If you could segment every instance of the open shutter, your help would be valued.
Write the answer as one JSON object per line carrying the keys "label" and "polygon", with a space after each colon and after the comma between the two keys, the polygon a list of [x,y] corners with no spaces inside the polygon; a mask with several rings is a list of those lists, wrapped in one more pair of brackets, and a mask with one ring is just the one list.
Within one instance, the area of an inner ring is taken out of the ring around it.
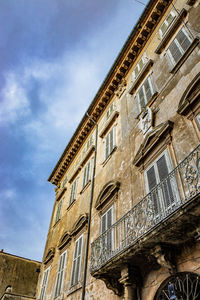
{"label": "open shutter", "polygon": [[138,92],[138,101],[140,105],[141,110],[145,105],[146,103],[145,102],[145,97],[143,87],[143,85],[142,85]]}
{"label": "open shutter", "polygon": [[148,102],[152,96],[152,91],[150,83],[150,79],[151,80],[149,76],[145,81],[144,84],[145,93],[146,97],[146,102]]}
{"label": "open shutter", "polygon": [[47,286],[49,274],[50,269],[49,268],[44,272],[42,286],[40,294],[40,300],[43,300],[44,299]]}
{"label": "open shutter", "polygon": [[106,137],[105,142],[105,160],[109,155],[109,133]]}
{"label": "open shutter", "polygon": [[59,296],[62,293],[63,285],[65,271],[66,259],[66,252],[64,252],[60,257],[58,270],[57,273],[56,285],[55,292],[55,297]]}
{"label": "open shutter", "polygon": [[101,233],[104,233],[106,230],[106,214],[104,214],[101,219]]}
{"label": "open shutter", "polygon": [[75,244],[75,248],[73,261],[72,274],[71,281],[71,285],[77,284],[80,279],[81,264],[82,254],[83,240],[83,236],[81,236],[76,242]]}
{"label": "open shutter", "polygon": [[[155,169],[153,165],[147,172],[147,176],[149,191],[150,191],[155,187],[157,183]],[[159,202],[159,198],[158,191],[156,190],[151,193],[151,198],[153,203],[154,209],[154,213],[156,217],[159,213],[159,206],[160,208]]]}

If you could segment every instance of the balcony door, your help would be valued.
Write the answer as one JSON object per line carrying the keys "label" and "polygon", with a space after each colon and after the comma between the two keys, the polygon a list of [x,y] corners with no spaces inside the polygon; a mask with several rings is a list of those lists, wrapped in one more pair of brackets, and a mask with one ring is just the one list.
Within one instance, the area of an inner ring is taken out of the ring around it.
{"label": "balcony door", "polygon": [[175,178],[168,176],[172,169],[172,168],[168,153],[166,150],[145,172],[147,191],[149,193],[153,203],[154,212],[154,216],[157,218],[162,215],[171,210],[175,204],[175,201],[177,197],[177,187]]}

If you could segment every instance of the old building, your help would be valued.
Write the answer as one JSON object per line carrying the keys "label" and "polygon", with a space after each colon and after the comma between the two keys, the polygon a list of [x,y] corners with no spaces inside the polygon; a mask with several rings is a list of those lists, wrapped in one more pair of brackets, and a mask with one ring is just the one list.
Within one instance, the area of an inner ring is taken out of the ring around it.
{"label": "old building", "polygon": [[5,300],[30,300],[36,298],[36,289],[41,263],[37,261],[32,260],[6,253],[1,250],[0,253],[0,299]]}
{"label": "old building", "polygon": [[49,181],[56,186],[56,196],[37,288],[37,299],[88,299],[98,300],[107,299],[113,300],[122,299],[131,300],[200,299],[200,196],[200,172],[200,48],[200,2],[192,0],[150,0],[142,15],[135,26],[75,132],[50,176]]}

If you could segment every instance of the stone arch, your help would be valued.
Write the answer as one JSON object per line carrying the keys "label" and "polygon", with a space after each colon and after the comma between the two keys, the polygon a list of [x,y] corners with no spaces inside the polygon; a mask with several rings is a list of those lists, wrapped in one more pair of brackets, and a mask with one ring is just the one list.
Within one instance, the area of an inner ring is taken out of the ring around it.
{"label": "stone arch", "polygon": [[170,277],[164,280],[158,289],[155,295],[154,300],[167,300],[171,297],[169,297],[168,287],[170,283],[173,284],[176,298],[173,299],[186,299],[191,300],[195,299],[196,300],[200,300],[200,275],[195,273],[189,272],[180,272],[170,276]]}
{"label": "stone arch", "polygon": [[104,186],[99,194],[95,204],[95,208],[98,209],[99,209],[111,198],[112,198],[119,189],[120,185],[120,182],[116,181],[109,181],[108,183],[104,185]]}

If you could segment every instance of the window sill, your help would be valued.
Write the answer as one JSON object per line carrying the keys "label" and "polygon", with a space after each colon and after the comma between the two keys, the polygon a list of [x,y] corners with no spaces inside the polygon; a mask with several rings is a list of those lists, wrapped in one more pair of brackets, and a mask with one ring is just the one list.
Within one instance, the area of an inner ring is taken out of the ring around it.
{"label": "window sill", "polygon": [[56,227],[57,224],[60,223],[61,219],[58,220],[58,221],[54,223],[53,227]]}
{"label": "window sill", "polygon": [[67,292],[67,296],[68,296],[73,293],[82,288],[82,284],[83,283],[79,282],[77,284],[70,286],[68,291]]}
{"label": "window sill", "polygon": [[66,210],[68,211],[74,204],[76,201],[76,199],[74,199],[73,202],[71,202],[68,206]]}
{"label": "window sill", "polygon": [[156,54],[161,54],[163,50],[167,44],[170,40],[172,36],[175,32],[181,23],[184,17],[185,18],[187,14],[187,12],[184,8],[180,13],[180,14],[176,19],[175,17],[174,23],[173,21],[170,27],[169,27],[167,31],[164,35],[161,41],[155,51]]}
{"label": "window sill", "polygon": [[129,94],[130,92],[131,96],[140,84],[141,82],[145,77],[149,70],[152,66],[153,64],[153,60],[149,59],[149,60],[142,69],[138,76],[133,82],[129,90]]}
{"label": "window sill", "polygon": [[91,183],[91,180],[89,180],[87,184],[84,186],[80,192],[81,195],[88,187]]}
{"label": "window sill", "polygon": [[115,146],[109,155],[104,161],[102,164],[103,168],[111,158],[113,153],[116,151],[117,147],[118,146]]}
{"label": "window sill", "polygon": [[183,55],[173,68],[170,72],[170,73],[175,74],[180,68],[190,55],[197,46],[198,46],[199,42],[199,38],[195,38],[190,46]]}
{"label": "window sill", "polygon": [[102,129],[99,134],[99,135],[102,139],[108,131],[109,129],[112,125],[117,117],[119,116],[119,112],[116,110],[114,111],[113,112],[105,123]]}

